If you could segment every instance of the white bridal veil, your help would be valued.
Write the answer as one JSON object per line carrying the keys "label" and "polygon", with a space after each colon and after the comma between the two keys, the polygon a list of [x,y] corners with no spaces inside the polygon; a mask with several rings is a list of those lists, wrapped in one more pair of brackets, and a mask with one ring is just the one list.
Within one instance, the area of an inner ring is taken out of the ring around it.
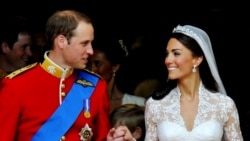
{"label": "white bridal veil", "polygon": [[225,95],[227,95],[226,91],[220,77],[215,59],[211,43],[210,39],[206,32],[199,28],[189,25],[185,25],[183,26],[179,25],[173,29],[173,33],[181,33],[186,35],[194,39],[200,46],[201,47],[207,61],[212,75],[217,83],[218,84],[219,92]]}

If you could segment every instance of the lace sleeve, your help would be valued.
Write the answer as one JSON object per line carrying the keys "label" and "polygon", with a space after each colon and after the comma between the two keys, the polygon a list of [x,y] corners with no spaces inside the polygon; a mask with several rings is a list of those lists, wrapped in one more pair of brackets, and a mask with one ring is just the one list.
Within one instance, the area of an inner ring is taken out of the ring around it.
{"label": "lace sleeve", "polygon": [[146,132],[145,141],[158,141],[157,134],[156,122],[154,118],[155,117],[154,114],[154,105],[152,99],[150,99],[146,102],[145,113],[145,118],[146,128]]}
{"label": "lace sleeve", "polygon": [[237,109],[235,104],[233,100],[231,99],[230,98],[226,106],[227,109],[226,112],[227,110],[226,117],[227,115],[224,128],[225,134],[224,132],[225,140],[228,141],[243,141],[243,139],[240,127],[239,117]]}

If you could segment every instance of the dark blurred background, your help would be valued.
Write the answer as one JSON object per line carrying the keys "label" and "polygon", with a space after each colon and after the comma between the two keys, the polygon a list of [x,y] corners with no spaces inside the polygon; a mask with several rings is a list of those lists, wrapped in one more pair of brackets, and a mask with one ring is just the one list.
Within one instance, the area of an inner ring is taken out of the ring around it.
{"label": "dark blurred background", "polygon": [[[242,129],[245,140],[249,140],[250,113],[249,84],[249,64],[248,60],[250,55],[249,51],[250,24],[249,20],[250,16],[250,6],[248,2],[236,1],[189,1],[190,0],[182,1],[163,1],[151,0],[147,1],[129,0],[108,1],[86,0],[62,0],[46,1],[42,0],[26,1],[8,1],[1,1],[1,15],[19,15],[27,17],[31,20],[31,25],[42,30],[47,19],[51,14],[57,10],[68,9],[74,9],[86,13],[93,21],[95,28],[96,36],[111,36],[115,35],[123,37],[131,43],[135,37],[142,35],[146,37],[147,41],[147,46],[150,52],[146,59],[139,59],[141,64],[147,65],[148,69],[143,71],[151,71],[155,72],[166,73],[164,69],[160,68],[164,66],[163,61],[164,56],[161,53],[165,48],[168,35],[176,24],[192,24],[200,27],[207,31],[211,39],[219,70],[229,96],[231,96],[235,101],[239,111]],[[134,66],[135,71],[140,68]],[[5,22],[2,18],[0,22]]]}

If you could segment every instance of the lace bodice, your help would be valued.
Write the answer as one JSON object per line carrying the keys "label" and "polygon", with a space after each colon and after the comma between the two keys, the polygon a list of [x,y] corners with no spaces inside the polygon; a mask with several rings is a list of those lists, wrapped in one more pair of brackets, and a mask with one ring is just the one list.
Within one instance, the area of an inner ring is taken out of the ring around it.
{"label": "lace bodice", "polygon": [[195,119],[193,129],[190,131],[187,130],[183,119],[180,113],[180,91],[178,87],[172,90],[167,96],[160,100],[154,100],[151,98],[147,101],[146,106],[145,112],[146,128],[146,136],[145,141],[204,141],[219,141],[223,140],[230,141],[243,141],[239,123],[238,111],[237,110],[234,101],[228,96],[217,93],[212,93],[208,91],[201,85],[199,91],[199,102],[198,113]]}

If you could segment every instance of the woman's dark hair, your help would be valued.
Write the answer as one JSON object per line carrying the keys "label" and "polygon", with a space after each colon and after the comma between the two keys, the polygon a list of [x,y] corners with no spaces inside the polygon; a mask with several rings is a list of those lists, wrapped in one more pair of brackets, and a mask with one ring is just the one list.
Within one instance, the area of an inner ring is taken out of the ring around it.
{"label": "woman's dark hair", "polygon": [[124,61],[128,53],[128,49],[125,46],[122,39],[116,38],[112,38],[104,39],[107,37],[96,37],[97,39],[93,41],[93,48],[94,50],[98,50],[104,53],[108,61],[113,65],[122,64]]}
{"label": "woman's dark hair", "polygon": [[127,45],[126,46],[126,42],[123,38],[117,37],[109,37],[111,36],[104,37],[104,35],[98,35],[95,38],[94,42],[93,40],[93,48],[94,50],[98,50],[104,53],[107,59],[113,66],[116,65],[120,64],[120,68],[117,70],[115,78],[115,82],[117,87],[120,91],[124,93],[128,91],[127,79],[126,77],[127,73],[125,61],[127,57],[129,54],[129,49]]}
{"label": "woman's dark hair", "polygon": [[[200,74],[201,79],[204,86],[204,87],[213,92],[218,92],[218,87],[216,82],[213,76],[209,67],[206,59],[201,48],[197,42],[192,38],[181,33],[172,33],[171,37],[169,38],[174,38],[181,42],[185,47],[191,51],[193,56],[196,57],[198,57],[203,56],[203,60],[199,66]],[[177,86],[177,80],[168,80],[166,84],[165,83],[165,88],[161,87],[160,88],[162,89],[157,90],[152,96],[153,99],[157,99],[157,100],[161,99],[167,95],[171,90]],[[166,86],[167,84],[167,88]]]}

